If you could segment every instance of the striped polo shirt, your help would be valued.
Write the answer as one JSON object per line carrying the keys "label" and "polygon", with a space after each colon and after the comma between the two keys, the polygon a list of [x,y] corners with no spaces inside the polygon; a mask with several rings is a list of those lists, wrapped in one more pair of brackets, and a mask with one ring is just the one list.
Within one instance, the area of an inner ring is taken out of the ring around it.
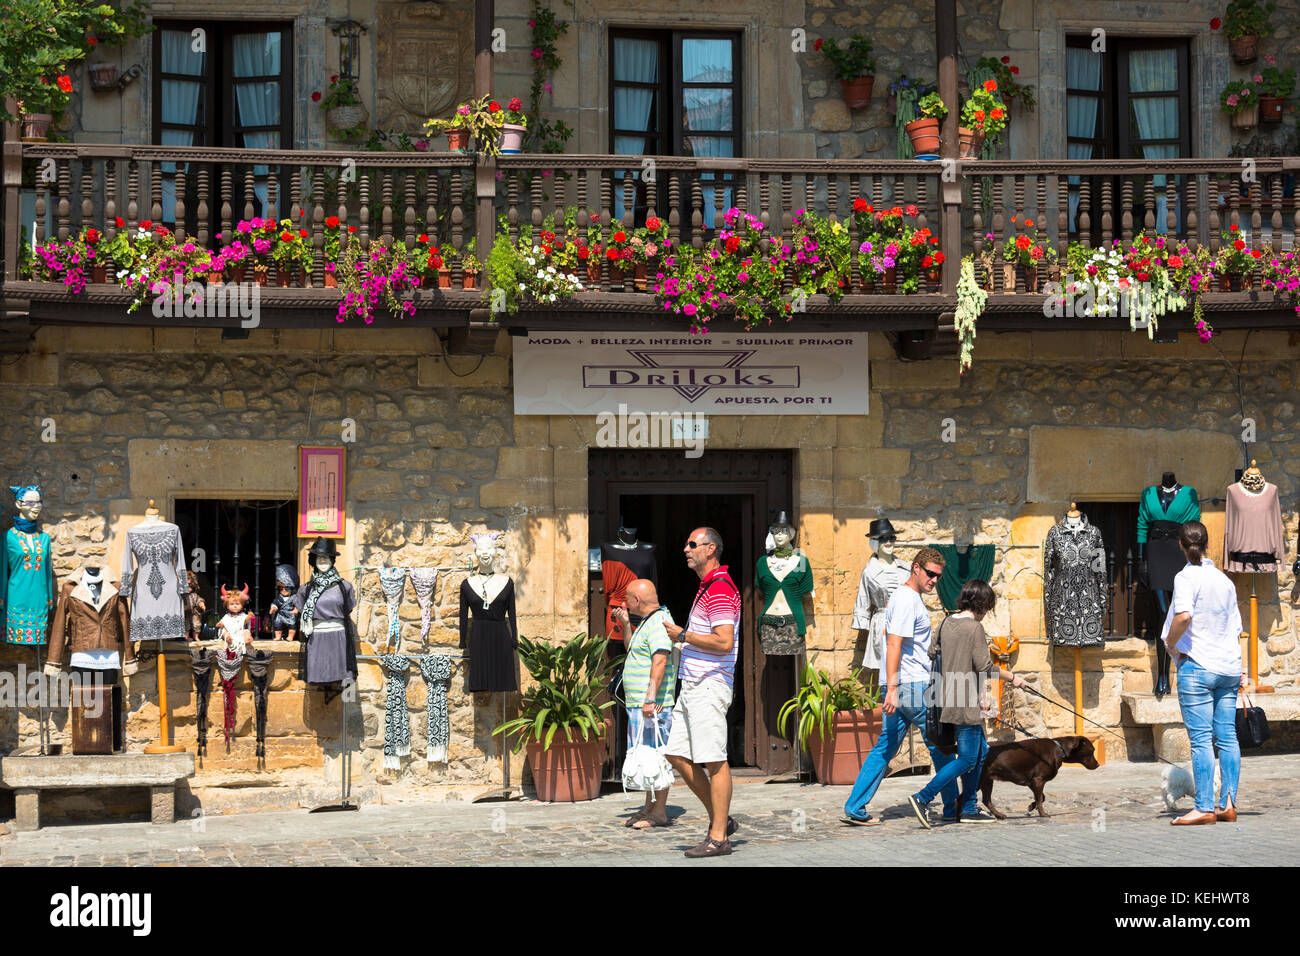
{"label": "striped polo shirt", "polygon": [[709,634],[717,624],[730,624],[734,627],[731,651],[718,654],[707,652],[690,643],[682,648],[679,677],[686,683],[697,683],[707,679],[719,679],[732,686],[738,653],[741,609],[740,595],[727,573],[728,566],[720,566],[702,579],[687,621],[686,630],[694,634]]}

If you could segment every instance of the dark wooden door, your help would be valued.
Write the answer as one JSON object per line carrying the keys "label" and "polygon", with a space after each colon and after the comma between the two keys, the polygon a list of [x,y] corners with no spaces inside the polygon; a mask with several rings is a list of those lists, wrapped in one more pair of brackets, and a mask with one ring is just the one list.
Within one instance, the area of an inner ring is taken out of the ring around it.
{"label": "dark wooden door", "polygon": [[[589,548],[612,539],[620,524],[637,528],[640,540],[656,544],[661,603],[669,607],[679,625],[684,622],[699,582],[686,566],[682,549],[691,529],[709,524],[723,535],[725,563],[742,596],[741,634],[730,723],[729,756],[733,766],[752,766],[770,774],[792,771],[796,757],[789,739],[778,734],[776,716],[782,702],[794,692],[795,660],[788,657],[765,657],[756,638],[760,597],[755,590],[754,569],[762,548],[767,526],[779,510],[791,510],[791,451],[706,451],[700,459],[686,459],[681,450],[589,450]],[[590,625],[594,632],[604,632],[606,611],[599,572],[591,572]],[[620,723],[617,742],[620,756],[625,742],[624,724]]]}

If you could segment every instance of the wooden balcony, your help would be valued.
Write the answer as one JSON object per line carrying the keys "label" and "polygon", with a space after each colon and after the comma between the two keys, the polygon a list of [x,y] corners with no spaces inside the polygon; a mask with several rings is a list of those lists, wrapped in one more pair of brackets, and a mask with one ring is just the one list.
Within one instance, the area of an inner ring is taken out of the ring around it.
{"label": "wooden balcony", "polygon": [[[1218,249],[1222,233],[1235,224],[1251,247],[1294,248],[1300,220],[1293,193],[1300,158],[1260,159],[1246,181],[1241,160],[958,162],[743,159],[553,154],[487,158],[470,154],[349,152],[5,143],[4,150],[3,322],[13,341],[43,323],[210,325],[236,321],[154,317],[145,310],[127,315],[128,294],[112,283],[92,284],[75,296],[58,284],[19,278],[22,227],[41,241],[67,238],[92,225],[111,240],[119,217],[129,226],[148,219],[208,248],[245,218],[289,218],[309,232],[314,257],[305,288],[262,288],[262,327],[333,327],[339,291],[325,287],[324,221],[335,214],[364,240],[413,243],[420,234],[458,250],[474,239],[484,260],[499,219],[513,237],[554,217],[561,233],[567,209],[581,226],[593,216],[634,225],[654,214],[667,221],[671,241],[699,246],[711,240],[727,208],[735,206],[760,218],[768,235],[790,237],[795,213],[805,208],[850,224],[852,290],[837,302],[813,295],[791,326],[811,331],[874,330],[929,335],[950,328],[961,256],[987,257],[993,285],[980,330],[1128,328],[1128,319],[1045,317],[1042,294],[1027,294],[1023,278],[1008,286],[1001,255],[1002,242],[1032,220],[1039,235],[1062,255],[1071,239],[1097,246],[1144,231]],[[864,259],[851,212],[858,197],[878,207],[913,205],[946,256],[940,281],[923,281],[916,294],[860,294]],[[514,329],[686,328],[681,318],[667,313],[653,293],[614,281],[607,264],[587,290],[551,307],[528,303],[501,323]],[[1256,275],[1248,290],[1205,295],[1206,312],[1217,327],[1296,328],[1294,308],[1262,289]],[[491,318],[483,291],[461,291],[458,263],[451,290],[419,289],[412,318],[377,315],[375,324],[454,327]],[[1190,329],[1190,312],[1165,317],[1163,330]]]}

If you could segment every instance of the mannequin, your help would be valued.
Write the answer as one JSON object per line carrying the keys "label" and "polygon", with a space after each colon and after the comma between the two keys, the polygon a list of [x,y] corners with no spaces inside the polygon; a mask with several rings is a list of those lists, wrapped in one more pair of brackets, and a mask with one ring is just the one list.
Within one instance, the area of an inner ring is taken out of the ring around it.
{"label": "mannequin", "polygon": [[1267,482],[1252,459],[1250,468],[1243,473],[1241,480],[1228,488],[1225,520],[1224,571],[1232,573],[1272,573],[1277,571],[1285,556],[1284,532],[1277,486]]}
{"label": "mannequin", "polygon": [[49,535],[39,529],[39,519],[43,506],[39,486],[11,486],[17,513],[13,526],[5,533],[0,558],[0,621],[4,628],[4,638],[7,643],[39,647],[48,643],[50,618],[55,607],[56,589],[51,557],[51,540]]}
{"label": "mannequin", "polygon": [[755,581],[765,601],[759,620],[759,635],[763,653],[769,655],[790,655],[804,653],[806,625],[803,607],[803,594],[814,594],[811,570],[806,556],[794,550],[793,543],[796,533],[785,511],[781,511],[768,530],[775,547],[759,560]]}
{"label": "mannequin", "polygon": [[[1167,615],[1176,574],[1187,564],[1177,541],[1181,526],[1186,521],[1201,519],[1199,499],[1195,488],[1179,485],[1174,472],[1164,472],[1159,485],[1146,488],[1140,498],[1137,531],[1139,563],[1139,579],[1152,590],[1162,619]],[[1155,641],[1157,656],[1157,669],[1154,690],[1158,699],[1170,691],[1169,675],[1170,659],[1167,649],[1153,632],[1147,638]]]}
{"label": "mannequin", "polygon": [[1049,530],[1044,546],[1044,573],[1048,636],[1050,642],[1057,645],[1088,646],[1101,644],[1104,640],[1104,619],[1107,602],[1107,581],[1104,545],[1100,531],[1073,504],[1060,523]]}
{"label": "mannequin", "polygon": [[308,551],[315,571],[310,580],[299,589],[295,602],[300,611],[299,632],[305,642],[300,658],[300,679],[326,689],[326,703],[341,689],[342,682],[356,679],[357,671],[355,643],[356,635],[351,615],[356,605],[354,587],[341,577],[335,567],[338,555],[335,540],[318,537]]}
{"label": "mannequin", "polygon": [[602,583],[606,600],[606,635],[612,643],[609,649],[611,654],[621,653],[619,646],[624,639],[623,624],[612,615],[615,608],[625,607],[626,587],[634,580],[641,578],[647,579],[658,585],[655,546],[648,542],[639,541],[636,528],[630,528],[620,525],[614,541],[602,543]]}
{"label": "mannequin", "polygon": [[245,646],[253,640],[250,622],[250,616],[246,609],[249,598],[249,588],[246,583],[242,591],[229,590],[222,584],[221,594],[227,613],[218,624],[218,631],[227,648],[237,654],[244,654]]}
{"label": "mannequin", "polygon": [[299,578],[296,570],[292,565],[284,564],[276,568],[275,577],[276,597],[269,609],[273,639],[295,641],[297,634],[297,618],[299,611],[296,602],[295,595],[299,587]]}
{"label": "mannequin", "polygon": [[49,657],[45,667],[46,674],[57,674],[65,662],[74,671],[99,671],[116,678],[116,671],[121,670],[129,676],[138,670],[130,634],[129,610],[116,581],[111,580],[107,568],[87,561],[77,573],[63,584],[51,629]]}
{"label": "mannequin", "polygon": [[462,584],[460,594],[460,645],[468,662],[465,691],[517,691],[518,685],[514,655],[517,644],[514,585],[509,576],[498,569],[497,532],[472,535],[475,550],[474,561],[475,570]]}
{"label": "mannequin", "polygon": [[179,529],[175,524],[162,520],[151,499],[145,519],[127,531],[122,563],[122,591],[131,602],[132,639],[136,641],[183,640],[186,635],[186,623],[182,599],[190,592],[185,566],[185,554]]}
{"label": "mannequin", "polygon": [[906,581],[910,574],[910,567],[896,557],[896,531],[887,518],[876,518],[871,524],[867,533],[873,553],[861,576],[851,626],[865,633],[863,667],[883,673],[885,665],[885,609],[894,591]]}

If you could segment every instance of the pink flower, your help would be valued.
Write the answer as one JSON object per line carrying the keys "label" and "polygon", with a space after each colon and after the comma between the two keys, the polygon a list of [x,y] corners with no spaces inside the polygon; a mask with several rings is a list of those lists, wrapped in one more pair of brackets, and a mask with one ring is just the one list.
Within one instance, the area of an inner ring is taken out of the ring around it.
{"label": "pink flower", "polygon": [[548,81],[544,81],[542,85],[543,89],[546,93],[551,93],[553,89],[552,84]]}
{"label": "pink flower", "polygon": [[1265,59],[1267,65],[1272,66],[1276,66],[1276,59],[1275,55],[1271,54],[1266,54]]}
{"label": "pink flower", "polygon": [[533,48],[532,55],[534,59],[541,59],[543,56],[543,51],[539,48]]}
{"label": "pink flower", "polygon": [[1253,82],[1259,83],[1263,83],[1263,78],[1261,74],[1257,74],[1252,77]]}
{"label": "pink flower", "polygon": [[1234,107],[1238,105],[1239,99],[1236,94],[1231,94],[1227,97],[1226,102],[1228,106]]}
{"label": "pink flower", "polygon": [[531,19],[528,21],[528,25],[530,28],[536,26],[536,24],[535,20]]}

